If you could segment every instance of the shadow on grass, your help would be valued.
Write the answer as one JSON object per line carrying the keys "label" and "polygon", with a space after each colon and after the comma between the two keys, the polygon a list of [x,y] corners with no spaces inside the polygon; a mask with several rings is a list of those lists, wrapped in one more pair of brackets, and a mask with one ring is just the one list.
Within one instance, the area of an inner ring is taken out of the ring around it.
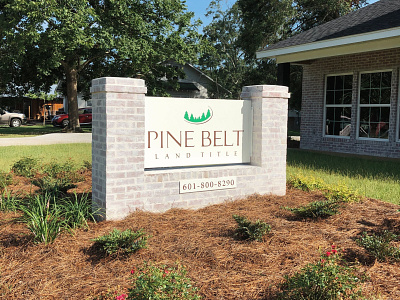
{"label": "shadow on grass", "polygon": [[288,166],[315,170],[316,171],[323,171],[329,173],[329,174],[334,173],[345,176],[357,178],[370,178],[388,180],[386,179],[400,180],[400,161],[397,159],[384,158],[360,156],[347,154],[340,154],[316,152],[297,149],[287,149],[287,162]]}
{"label": "shadow on grass", "polygon": [[[20,127],[16,127],[0,126],[0,138],[18,137],[29,136],[35,136],[53,133],[61,133],[65,131],[60,127],[56,127],[47,124],[44,126],[40,124],[28,124]],[[85,126],[81,125],[83,132],[88,133],[92,132],[92,126]]]}

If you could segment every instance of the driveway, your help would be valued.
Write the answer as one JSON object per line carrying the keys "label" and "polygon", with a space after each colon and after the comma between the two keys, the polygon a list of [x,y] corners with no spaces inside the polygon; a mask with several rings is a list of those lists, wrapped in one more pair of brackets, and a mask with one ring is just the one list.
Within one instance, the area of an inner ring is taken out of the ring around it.
{"label": "driveway", "polygon": [[92,143],[92,133],[50,133],[52,134],[47,134],[39,136],[30,137],[12,138],[0,138],[0,146],[31,145],[43,145],[56,144],[79,143]]}

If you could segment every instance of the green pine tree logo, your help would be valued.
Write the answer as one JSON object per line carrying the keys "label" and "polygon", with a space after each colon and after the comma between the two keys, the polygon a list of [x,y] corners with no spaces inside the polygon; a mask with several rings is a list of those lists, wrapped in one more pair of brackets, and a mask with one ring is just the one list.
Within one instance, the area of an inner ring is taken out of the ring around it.
{"label": "green pine tree logo", "polygon": [[184,118],[187,122],[195,124],[202,124],[208,122],[212,117],[212,111],[210,107],[205,114],[204,111],[201,116],[197,117],[194,117],[191,113],[189,118],[189,113],[187,110],[185,113]]}

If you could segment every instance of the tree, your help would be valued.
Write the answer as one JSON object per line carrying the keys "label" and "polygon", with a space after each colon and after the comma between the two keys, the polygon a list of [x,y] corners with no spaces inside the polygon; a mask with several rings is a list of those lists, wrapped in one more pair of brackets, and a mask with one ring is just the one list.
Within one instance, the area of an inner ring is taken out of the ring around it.
{"label": "tree", "polygon": [[240,13],[236,4],[224,11],[221,7],[221,0],[211,1],[206,16],[212,16],[213,19],[211,23],[203,29],[203,52],[199,60],[199,64],[203,71],[205,71],[219,84],[227,90],[217,88],[214,92],[214,96],[219,98],[228,97],[237,98],[240,90],[243,77],[246,67],[243,58],[243,52],[237,44],[237,40],[241,24]]}
{"label": "tree", "polygon": [[[246,55],[246,59],[250,60],[254,59],[256,51],[289,37],[295,34],[332,20],[359,8],[366,4],[366,0],[327,0],[323,1],[317,0],[236,0],[241,13],[241,20],[242,24],[241,31],[238,38],[238,45],[242,48]],[[301,105],[301,66],[291,66],[291,79],[290,90],[292,94],[289,104],[290,108],[300,109]],[[271,67],[266,74],[265,72],[263,76],[271,76]]]}
{"label": "tree", "polygon": [[242,27],[239,39],[239,43],[246,53],[247,58],[254,56],[256,51],[269,45],[289,37],[299,32],[304,31],[316,26],[332,20],[359,8],[366,4],[366,0],[326,0],[322,1],[318,0],[236,0],[242,14]]}
{"label": "tree", "polygon": [[221,0],[217,0],[211,2],[206,15],[214,17],[212,22],[204,28],[203,43],[203,52],[199,60],[199,67],[221,85],[226,89],[215,90],[212,97],[225,98],[239,98],[243,86],[255,84],[276,84],[276,65],[270,60],[256,60],[254,55],[246,58],[245,53],[244,46],[240,41],[240,35],[243,28],[242,15],[240,8],[237,3],[225,10],[222,9]]}
{"label": "tree", "polygon": [[256,51],[265,46],[286,38],[291,35],[294,23],[295,9],[293,5],[293,0],[260,0],[256,1],[252,0],[238,0],[237,4],[241,11],[242,25],[238,43],[241,45],[248,59],[254,58]]}
{"label": "tree", "polygon": [[326,0],[322,1],[312,0],[297,0],[296,3],[296,12],[297,10],[296,19],[298,25],[298,30],[303,31],[330,21],[346,14],[354,10],[358,9],[366,4],[366,0]]}
{"label": "tree", "polygon": [[117,0],[0,0],[0,32],[2,37],[0,71],[1,77],[0,88],[22,93],[29,91],[47,90],[57,80],[65,80],[71,131],[81,131],[79,124],[77,94],[79,80],[102,76],[113,76],[140,77],[146,80],[150,94],[159,92],[161,78],[165,76],[171,80],[180,71],[163,63],[168,60],[184,63],[192,60],[196,57],[197,23],[192,23],[193,13],[187,11],[183,1],[179,0]]}

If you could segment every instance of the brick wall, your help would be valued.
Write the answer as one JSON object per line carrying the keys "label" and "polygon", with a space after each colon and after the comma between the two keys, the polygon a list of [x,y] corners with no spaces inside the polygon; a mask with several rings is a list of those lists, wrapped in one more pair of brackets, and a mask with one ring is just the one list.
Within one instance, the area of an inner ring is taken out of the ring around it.
{"label": "brick wall", "polygon": [[[253,146],[251,165],[216,166],[174,169],[144,170],[144,140],[145,96],[146,90],[144,81],[139,79],[115,78],[100,78],[92,81],[93,117],[92,167],[93,179],[93,197],[94,205],[101,208],[105,214],[105,219],[120,219],[137,209],[152,211],[163,211],[173,208],[196,208],[242,197],[254,193],[284,195],[286,191],[286,135],[288,91],[286,87],[274,86],[252,86],[243,88],[242,98],[251,100],[253,105]],[[235,175],[237,179],[237,188],[231,189],[179,194],[179,181],[190,179],[208,179]]]}
{"label": "brick wall", "polygon": [[[353,153],[362,155],[383,156],[387,157],[400,158],[400,143],[398,139],[399,88],[400,48],[371,52],[315,60],[303,65],[303,90],[302,109],[301,132],[301,140],[300,147],[304,149],[348,153]],[[392,92],[389,136],[388,140],[375,140],[357,139],[357,121],[359,76],[360,72],[369,71],[381,71],[384,70],[393,70],[392,77]],[[332,75],[341,74],[344,73],[349,73],[353,74],[353,83],[351,133],[350,137],[324,137],[324,93],[325,75]]]}

